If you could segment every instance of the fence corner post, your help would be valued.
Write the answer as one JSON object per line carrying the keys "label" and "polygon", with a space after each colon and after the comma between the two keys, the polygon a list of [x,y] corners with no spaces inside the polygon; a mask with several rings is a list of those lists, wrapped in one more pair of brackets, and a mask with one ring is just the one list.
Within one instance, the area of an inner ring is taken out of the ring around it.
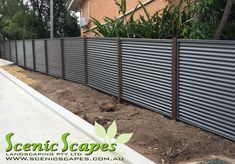
{"label": "fence corner post", "polygon": [[84,51],[84,85],[87,86],[88,84],[88,68],[87,63],[88,65],[87,60],[87,40],[86,36],[83,36]]}
{"label": "fence corner post", "polygon": [[120,37],[117,37],[117,91],[118,105],[122,104],[121,103],[122,87],[122,64],[121,59],[122,61],[121,56],[121,44]]}
{"label": "fence corner post", "polygon": [[33,68],[35,72],[36,70],[36,62],[35,49],[35,41],[33,38],[32,43],[32,51],[33,55],[32,53],[33,57]]}
{"label": "fence corner post", "polygon": [[61,40],[61,69],[62,73],[61,71],[62,75],[62,79],[65,79],[65,68],[64,55],[64,39],[63,38],[59,39]]}
{"label": "fence corner post", "polygon": [[44,42],[45,54],[45,69],[47,75],[49,73],[48,64],[48,52],[47,41],[45,38]]}
{"label": "fence corner post", "polygon": [[178,59],[177,54],[178,56],[178,50],[177,39],[175,36],[172,40],[172,118],[173,120],[177,120],[177,102],[178,98],[177,97],[178,93],[177,95],[178,89],[177,85],[178,81],[177,83],[178,79],[177,81],[178,75],[177,77],[178,71]]}

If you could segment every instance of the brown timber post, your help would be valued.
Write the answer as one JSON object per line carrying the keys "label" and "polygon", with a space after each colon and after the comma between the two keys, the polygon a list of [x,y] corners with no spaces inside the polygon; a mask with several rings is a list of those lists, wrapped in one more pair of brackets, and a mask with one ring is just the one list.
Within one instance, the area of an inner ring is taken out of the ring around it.
{"label": "brown timber post", "polygon": [[87,40],[86,36],[83,37],[84,49],[84,79],[85,77],[84,81],[84,85],[87,86],[88,82],[88,68],[87,63],[88,65],[87,60]]}
{"label": "brown timber post", "polygon": [[121,59],[122,61],[121,56],[121,44],[120,37],[117,37],[117,92],[118,104],[121,104],[122,84],[122,71],[121,73],[122,68]]}
{"label": "brown timber post", "polygon": [[35,40],[32,40],[32,48],[33,52],[32,50],[33,55],[32,53],[33,57],[33,68],[35,72],[36,70],[36,63],[35,50]]}
{"label": "brown timber post", "polygon": [[48,65],[48,50],[47,41],[45,38],[44,42],[45,54],[45,64],[46,74],[50,73],[49,72]]}
{"label": "brown timber post", "polygon": [[26,51],[25,44],[25,40],[23,40],[23,51],[24,63],[24,67],[26,70]]}
{"label": "brown timber post", "polygon": [[177,90],[178,92],[177,84],[177,77],[178,71],[177,67],[178,63],[178,56],[177,58],[178,53],[177,38],[173,38],[172,43],[172,119],[177,120]]}
{"label": "brown timber post", "polygon": [[18,54],[17,41],[15,41],[15,45],[16,55],[16,65],[18,65]]}

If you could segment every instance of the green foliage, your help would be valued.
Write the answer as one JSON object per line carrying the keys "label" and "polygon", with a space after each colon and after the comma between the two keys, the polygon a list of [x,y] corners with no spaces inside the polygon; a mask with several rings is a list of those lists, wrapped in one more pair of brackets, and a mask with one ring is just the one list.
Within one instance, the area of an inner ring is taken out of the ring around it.
{"label": "green foliage", "polygon": [[234,33],[235,25],[235,21],[233,22],[229,22],[225,28],[223,34],[222,38],[224,39],[231,40],[235,40],[235,31]]}
{"label": "green foliage", "polygon": [[36,21],[36,16],[34,12],[30,11],[28,6],[24,4],[23,5],[23,1],[13,0],[1,0],[0,3],[0,12],[1,16],[0,23],[0,33],[2,33],[3,37],[9,39],[21,39],[25,38],[26,39],[31,38],[35,38],[37,37],[37,33],[35,31]]}
{"label": "green foliage", "polygon": [[35,23],[35,15],[32,13],[28,13],[21,11],[17,13],[16,13],[11,20],[9,19],[8,18],[5,22],[5,25],[3,29],[4,32],[7,37],[8,38],[15,39],[19,39],[23,38],[27,39],[32,38],[36,38],[37,36],[37,34],[35,33],[33,28],[32,28]]}
{"label": "green foliage", "polygon": [[[45,38],[49,38],[49,31],[50,27],[49,25],[50,17],[49,13],[50,9],[50,0],[29,0],[25,1],[13,0],[0,0],[0,15],[3,15],[0,19],[0,32],[4,38],[11,39],[28,39]],[[54,0],[54,37],[67,37],[80,36],[80,28],[78,24],[78,19],[75,15],[70,13],[67,8],[69,2],[66,0],[62,0],[58,1]]]}
{"label": "green foliage", "polygon": [[[94,24],[98,28],[87,31],[92,31],[97,36],[111,37],[115,37],[119,36],[121,37],[136,38],[172,38],[176,36],[180,38],[191,39],[211,39],[219,21],[219,12],[214,8],[214,0],[202,0],[198,1],[186,2],[182,0],[179,4],[169,1],[169,3],[166,7],[152,15],[150,15],[145,7],[141,2],[137,5],[135,9],[130,15],[126,16],[126,0],[122,0],[119,2],[115,0],[117,6],[122,16],[114,19],[105,17],[104,24],[102,24],[94,18],[91,19]],[[134,17],[138,5],[141,5],[141,8],[145,14],[136,19]]]}

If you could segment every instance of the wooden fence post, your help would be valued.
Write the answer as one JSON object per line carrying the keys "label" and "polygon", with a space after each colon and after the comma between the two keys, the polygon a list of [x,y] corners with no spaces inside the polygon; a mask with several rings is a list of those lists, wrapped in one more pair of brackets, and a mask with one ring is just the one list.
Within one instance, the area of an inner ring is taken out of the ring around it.
{"label": "wooden fence post", "polygon": [[64,40],[65,39],[61,38],[61,69],[62,73],[61,71],[62,75],[62,79],[65,79],[65,68],[64,55]]}
{"label": "wooden fence post", "polygon": [[46,74],[50,73],[49,72],[48,65],[48,50],[47,41],[45,38],[44,42],[45,54],[45,66]]}
{"label": "wooden fence post", "polygon": [[172,119],[177,120],[177,91],[178,93],[177,81],[178,67],[177,69],[178,61],[178,56],[177,58],[178,53],[177,38],[173,38],[172,43]]}
{"label": "wooden fence post", "polygon": [[121,44],[120,37],[117,37],[117,92],[118,104],[121,104],[121,98],[122,92],[121,94],[122,90],[122,71],[121,73],[122,69],[121,59],[122,61],[121,56]]}
{"label": "wooden fence post", "polygon": [[15,45],[16,55],[16,65],[18,65],[18,54],[17,41],[15,41]]}
{"label": "wooden fence post", "polygon": [[25,44],[25,40],[23,40],[23,51],[24,63],[24,67],[26,70],[26,53]]}
{"label": "wooden fence post", "polygon": [[35,50],[35,40],[32,40],[32,51],[33,55],[32,53],[33,57],[33,68],[35,72],[36,70],[36,63]]}
{"label": "wooden fence post", "polygon": [[84,79],[85,77],[84,81],[84,85],[87,86],[88,84],[88,72],[87,63],[88,65],[87,60],[87,40],[86,36],[83,37],[84,49]]}

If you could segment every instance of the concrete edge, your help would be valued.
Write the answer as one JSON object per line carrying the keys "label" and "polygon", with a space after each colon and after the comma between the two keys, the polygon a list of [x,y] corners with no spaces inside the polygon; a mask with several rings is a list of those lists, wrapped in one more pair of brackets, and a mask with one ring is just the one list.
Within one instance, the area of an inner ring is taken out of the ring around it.
{"label": "concrete edge", "polygon": [[[102,139],[100,138],[96,135],[94,126],[84,120],[66,109],[63,107],[59,105],[40,93],[29,86],[12,75],[1,68],[0,69],[0,73],[5,77],[14,83],[28,94],[30,95],[35,99],[46,106],[50,109],[55,113],[64,119],[71,124],[76,128],[82,131],[86,134],[91,138],[98,142],[102,142]],[[142,163],[149,164],[154,164],[154,162],[145,157],[134,150],[125,145],[118,145],[118,150],[126,153],[121,155],[124,157],[125,163],[129,163],[142,164]]]}

